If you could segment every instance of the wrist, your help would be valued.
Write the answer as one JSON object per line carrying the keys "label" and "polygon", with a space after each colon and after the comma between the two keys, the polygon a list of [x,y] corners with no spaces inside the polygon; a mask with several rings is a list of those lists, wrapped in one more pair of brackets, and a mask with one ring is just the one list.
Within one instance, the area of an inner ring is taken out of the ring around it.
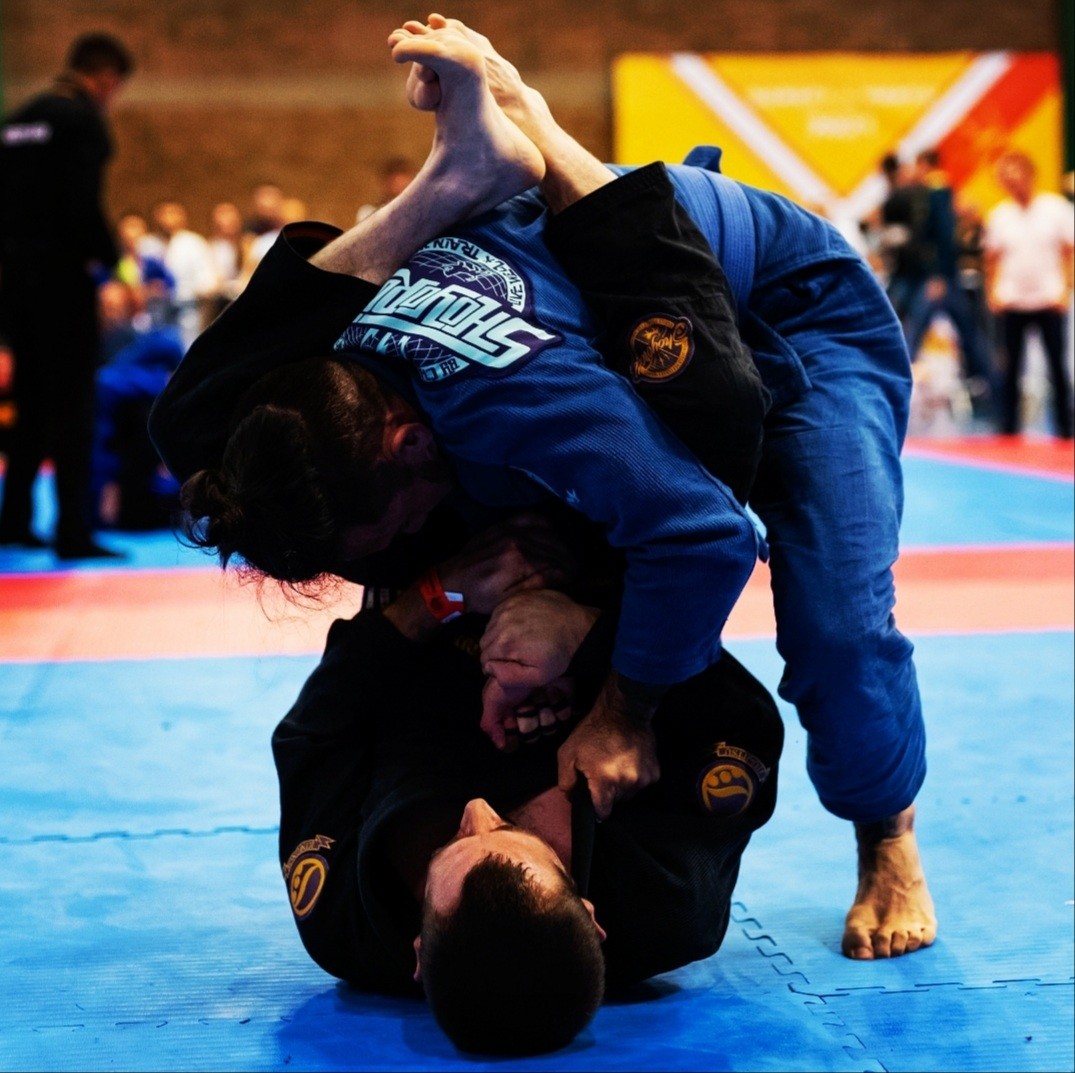
{"label": "wrist", "polygon": [[627,678],[613,670],[606,681],[603,693],[606,709],[634,727],[648,727],[668,686],[644,683]]}
{"label": "wrist", "polygon": [[417,585],[418,591],[429,614],[440,623],[447,623],[461,616],[466,610],[464,594],[458,590],[446,588],[436,567],[430,567],[419,579]]}
{"label": "wrist", "polygon": [[384,609],[383,614],[407,639],[418,641],[426,639],[443,624],[457,618],[466,609],[461,592],[445,589],[435,568],[430,568],[410,587],[402,593]]}
{"label": "wrist", "polygon": [[404,591],[383,610],[382,615],[406,638],[413,641],[421,641],[426,639],[440,627],[441,622],[430,613],[416,585]]}

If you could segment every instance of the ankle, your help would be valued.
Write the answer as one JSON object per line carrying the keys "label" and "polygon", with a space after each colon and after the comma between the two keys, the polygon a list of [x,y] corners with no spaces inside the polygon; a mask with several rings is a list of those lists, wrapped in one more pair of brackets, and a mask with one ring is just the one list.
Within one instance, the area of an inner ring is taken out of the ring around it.
{"label": "ankle", "polygon": [[898,813],[876,822],[855,824],[856,837],[860,846],[872,846],[882,841],[894,839],[914,831],[915,807],[913,803]]}

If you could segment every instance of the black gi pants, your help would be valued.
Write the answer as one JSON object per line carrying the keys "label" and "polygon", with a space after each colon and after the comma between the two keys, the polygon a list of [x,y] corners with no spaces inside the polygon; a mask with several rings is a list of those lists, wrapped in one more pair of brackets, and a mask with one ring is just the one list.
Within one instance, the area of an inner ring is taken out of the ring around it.
{"label": "black gi pants", "polygon": [[51,457],[55,465],[58,518],[55,541],[57,550],[75,552],[90,541],[91,521],[90,484],[96,372],[98,361],[99,334],[95,287],[83,266],[45,258],[5,258],[3,269],[3,321],[15,359],[14,392],[18,421],[12,435],[0,512],[0,540],[16,541],[31,533],[33,484],[44,458]]}
{"label": "black gi pants", "polygon": [[1006,434],[1017,434],[1021,428],[1020,406],[1022,394],[1021,383],[1028,331],[1035,326],[1039,330],[1045,352],[1052,391],[1054,430],[1057,437],[1071,439],[1073,434],[1072,406],[1064,352],[1066,314],[1056,309],[1037,310],[1005,310],[1000,317],[1001,333],[1007,362],[1005,376],[1002,431]]}

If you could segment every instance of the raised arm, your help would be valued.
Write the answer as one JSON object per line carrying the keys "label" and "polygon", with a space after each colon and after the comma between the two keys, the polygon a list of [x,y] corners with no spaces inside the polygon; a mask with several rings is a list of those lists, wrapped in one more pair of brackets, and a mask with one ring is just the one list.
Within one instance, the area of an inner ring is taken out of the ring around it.
{"label": "raised arm", "polygon": [[420,58],[404,48],[396,58],[401,62],[421,58],[436,74],[437,97],[424,103],[435,110],[436,134],[430,154],[414,181],[395,199],[345,233],[324,224],[298,224],[287,227],[254,274],[248,287],[195,343],[153,408],[149,425],[152,441],[173,474],[183,481],[200,469],[218,467],[238,401],[258,379],[278,367],[332,352],[334,344],[356,313],[372,300],[379,287],[415,250],[446,228],[488,208],[537,182],[544,172],[541,156],[528,139],[503,116],[488,93],[481,56],[461,37],[458,49]]}

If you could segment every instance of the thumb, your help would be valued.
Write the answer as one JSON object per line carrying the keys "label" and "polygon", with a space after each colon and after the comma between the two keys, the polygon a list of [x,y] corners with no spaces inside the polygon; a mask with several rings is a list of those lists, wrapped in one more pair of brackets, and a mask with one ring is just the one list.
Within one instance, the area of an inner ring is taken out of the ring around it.
{"label": "thumb", "polygon": [[576,756],[574,748],[570,748],[570,739],[557,752],[558,777],[558,788],[565,793],[569,793],[577,782],[579,773],[576,767]]}
{"label": "thumb", "polygon": [[520,698],[517,692],[507,692],[493,677],[486,680],[482,696],[482,712],[479,727],[491,740],[498,750],[506,751],[509,744],[506,725],[509,721],[514,724],[514,709]]}

